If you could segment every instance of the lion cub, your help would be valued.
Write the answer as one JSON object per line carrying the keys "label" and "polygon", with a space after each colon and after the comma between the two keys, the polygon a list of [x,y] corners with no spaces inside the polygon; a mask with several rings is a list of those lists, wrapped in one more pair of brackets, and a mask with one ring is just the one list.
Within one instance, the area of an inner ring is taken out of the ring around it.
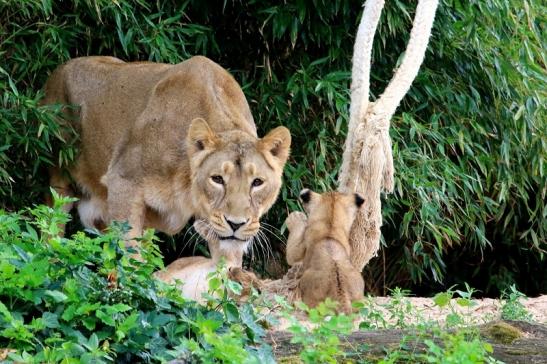
{"label": "lion cub", "polygon": [[222,244],[214,234],[210,234],[205,225],[198,220],[194,224],[194,228],[199,235],[207,241],[211,257],[195,256],[179,258],[171,263],[163,270],[155,273],[155,277],[167,283],[173,283],[177,280],[183,281],[181,292],[184,297],[203,303],[202,294],[208,291],[208,275],[216,270],[221,258],[225,259],[226,268],[241,268],[242,264],[242,257],[247,247],[248,243],[232,243],[229,245]]}
{"label": "lion cub", "polygon": [[286,222],[289,232],[286,255],[287,261],[291,266],[301,262],[303,266],[303,274],[299,283],[299,287],[302,301],[312,308],[329,297],[334,300],[339,302],[339,310],[346,313],[351,313],[351,302],[363,298],[364,282],[360,272],[350,262],[351,249],[349,239],[350,230],[358,210],[364,202],[363,198],[357,194],[344,194],[336,192],[330,192],[319,194],[305,188],[300,194],[301,199],[308,216],[301,212],[292,212],[287,218]]}

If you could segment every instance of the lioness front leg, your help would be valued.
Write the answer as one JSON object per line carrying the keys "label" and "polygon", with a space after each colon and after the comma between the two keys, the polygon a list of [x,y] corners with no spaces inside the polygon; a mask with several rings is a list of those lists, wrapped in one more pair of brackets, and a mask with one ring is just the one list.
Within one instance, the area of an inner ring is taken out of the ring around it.
{"label": "lioness front leg", "polygon": [[139,244],[136,238],[141,237],[142,235],[145,212],[144,194],[142,188],[137,184],[131,181],[118,176],[110,176],[103,180],[107,186],[108,190],[108,196],[107,200],[110,222],[114,221],[127,222],[131,228],[124,237],[126,243],[126,247],[135,249],[138,252],[132,255],[133,258],[140,260]]}
{"label": "lioness front leg", "polygon": [[285,222],[289,231],[289,235],[287,240],[286,257],[288,264],[292,266],[304,259],[306,247],[303,243],[303,238],[307,223],[307,216],[302,212],[295,211],[290,213]]}

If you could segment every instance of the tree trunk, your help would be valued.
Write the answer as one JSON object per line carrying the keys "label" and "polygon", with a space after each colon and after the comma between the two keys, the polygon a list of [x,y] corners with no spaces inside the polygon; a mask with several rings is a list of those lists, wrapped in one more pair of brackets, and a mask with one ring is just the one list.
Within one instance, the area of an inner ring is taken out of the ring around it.
{"label": "tree trunk", "polygon": [[[497,321],[478,326],[482,338],[493,346],[493,357],[506,363],[547,363],[547,325],[537,324],[518,321]],[[384,358],[386,351],[400,350],[400,344],[404,337],[409,337],[406,347],[410,347],[414,353],[426,352],[426,347],[423,343],[423,335],[421,339],[411,336],[417,334],[411,330],[390,329],[370,331],[361,331],[355,332],[341,340],[343,346],[349,350],[359,349],[361,356],[371,360]],[[279,362],[292,361],[297,357],[301,350],[300,345],[291,343],[292,334],[284,331],[274,331],[268,335],[267,340],[271,345],[275,355]]]}

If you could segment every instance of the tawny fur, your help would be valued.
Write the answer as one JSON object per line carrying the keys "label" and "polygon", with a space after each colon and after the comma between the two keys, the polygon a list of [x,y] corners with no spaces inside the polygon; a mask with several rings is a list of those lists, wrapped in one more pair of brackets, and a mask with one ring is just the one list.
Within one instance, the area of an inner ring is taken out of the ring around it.
{"label": "tawny fur", "polygon": [[184,297],[195,300],[199,302],[203,302],[202,295],[208,291],[208,275],[216,270],[218,265],[223,258],[227,269],[242,267],[242,256],[248,246],[248,243],[235,243],[225,244],[218,239],[218,237],[210,233],[206,225],[201,221],[196,221],[193,226],[197,233],[207,241],[211,258],[200,256],[179,258],[170,264],[162,270],[155,273],[155,277],[167,283],[175,283],[177,280],[182,282],[181,291]]}
{"label": "tawny fur", "polygon": [[364,284],[361,274],[351,263],[351,249],[349,241],[349,233],[357,212],[363,201],[358,195],[333,192],[318,194],[309,190],[304,190],[301,195],[307,216],[300,212],[294,212],[289,215],[286,221],[289,232],[286,255],[288,263],[292,265],[301,263],[303,272],[298,285],[301,300],[309,306],[314,307],[327,298],[331,298],[339,303],[339,310],[346,313],[351,312],[351,302],[363,298]]}
{"label": "tawny fur", "polygon": [[[85,57],[71,60],[54,71],[45,85],[45,104],[59,103],[77,105],[76,109],[66,107],[66,113],[80,137],[80,152],[68,176],[55,169],[51,171],[51,186],[63,195],[78,195],[81,220],[88,227],[104,226],[114,220],[127,221],[131,227],[128,240],[141,235],[143,228],[152,228],[171,234],[178,233],[192,216],[205,221],[211,233],[224,238],[224,244],[249,242],[259,230],[259,217],[270,208],[276,199],[281,185],[282,170],[289,153],[290,135],[286,128],[278,127],[261,139],[257,137],[256,128],[247,102],[240,87],[230,74],[218,65],[204,57],[195,57],[176,65],[143,62],[127,63],[112,57]],[[213,181],[213,175],[222,177],[222,185]],[[257,177],[264,183],[255,187],[252,183]],[[241,226],[233,229],[230,222]]]}
{"label": "tawny fur", "polygon": [[268,280],[261,280],[253,273],[242,268],[242,259],[238,249],[246,250],[246,246],[242,245],[237,248],[233,246],[229,249],[219,243],[218,238],[209,235],[198,227],[196,227],[196,231],[208,241],[210,254],[210,258],[202,257],[185,257],[177,259],[162,270],[155,273],[155,277],[167,283],[172,283],[181,282],[181,292],[184,297],[195,300],[199,302],[203,302],[203,294],[208,291],[208,280],[207,276],[211,273],[216,271],[221,260],[224,259],[224,263],[228,269],[228,278],[241,284],[243,288],[241,294],[234,298],[240,302],[244,301],[250,296],[252,287],[260,291]]}
{"label": "tawny fur", "polygon": [[360,272],[351,263],[351,248],[349,240],[350,229],[357,213],[363,203],[363,199],[357,194],[344,194],[337,192],[318,194],[305,189],[302,193],[304,206],[309,216],[301,212],[293,212],[286,218],[286,224],[289,231],[286,253],[287,262],[292,266],[282,279],[274,280],[259,280],[254,273],[238,268],[230,268],[230,278],[242,284],[247,290],[253,287],[268,295],[282,295],[291,302],[301,300],[312,308],[329,297],[339,303],[338,310],[347,313],[352,312],[351,303],[363,298],[364,282]]}

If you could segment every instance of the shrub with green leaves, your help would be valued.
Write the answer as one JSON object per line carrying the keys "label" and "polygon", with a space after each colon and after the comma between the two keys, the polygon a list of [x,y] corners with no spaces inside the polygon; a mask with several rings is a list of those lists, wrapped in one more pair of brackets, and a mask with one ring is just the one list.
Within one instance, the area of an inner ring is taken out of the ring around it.
{"label": "shrub with green leaves", "polygon": [[211,306],[202,306],[182,298],[179,290],[154,279],[151,274],[162,265],[154,235],[148,232],[141,242],[144,262],[132,260],[120,237],[126,226],[115,225],[104,235],[92,237],[80,232],[69,238],[58,237],[59,224],[68,222],[68,216],[60,210],[61,201],[57,199],[55,209],[42,205],[21,213],[0,213],[0,348],[10,350],[9,359],[22,363],[107,363],[159,362],[177,358],[195,361],[229,363],[265,363],[273,361],[271,349],[261,341],[265,330],[257,323],[261,318],[248,303],[238,310],[224,290],[217,299],[210,298]]}
{"label": "shrub with green leaves", "polygon": [[[491,344],[483,339],[477,326],[473,326],[472,320],[465,312],[457,314],[450,299],[457,295],[454,305],[465,307],[471,306],[473,289],[466,287],[466,291],[451,290],[437,294],[432,300],[431,304],[443,307],[448,307],[450,311],[444,323],[425,318],[406,296],[408,292],[398,289],[393,290],[387,303],[379,304],[367,299],[354,303],[355,312],[349,315],[335,313],[334,308],[337,304],[329,300],[312,309],[300,303],[294,306],[308,315],[309,320],[305,325],[297,319],[293,309],[281,300],[277,302],[284,308],[283,314],[289,322],[288,331],[293,335],[290,343],[301,345],[299,357],[303,363],[336,363],[340,362],[377,363],[385,364],[391,363],[501,363],[493,357],[494,350]],[[370,351],[376,349],[366,340],[359,342],[347,339],[347,335],[355,331],[357,322],[361,331],[375,330],[374,335],[386,335],[385,339],[398,331],[403,334],[398,347],[386,344],[384,348],[387,354],[378,356]],[[384,329],[399,329],[388,333],[383,332]]]}
{"label": "shrub with green leaves", "polygon": [[[406,337],[401,343],[401,347],[388,353],[385,357],[377,362],[379,364],[390,364],[407,362],[412,363],[473,364],[479,363],[502,364],[492,356],[493,350],[492,345],[480,339],[478,333],[472,330],[465,329],[461,329],[451,333],[446,332],[434,327],[421,327],[415,335]],[[412,349],[422,341],[426,348],[425,352],[418,352]]]}
{"label": "shrub with green leaves", "polygon": [[521,301],[522,299],[526,299],[525,295],[519,291],[517,289],[514,285],[511,285],[508,291],[503,291],[501,298],[503,300],[503,304],[501,310],[501,317],[506,320],[513,320],[530,321],[532,320],[532,316]]}
{"label": "shrub with green leaves", "polygon": [[[254,300],[238,305],[229,297],[241,291],[241,285],[227,280],[227,272],[221,268],[210,277],[205,306],[182,298],[178,287],[164,284],[153,277],[153,273],[163,265],[154,234],[148,230],[140,242],[143,262],[131,258],[132,250],[127,250],[121,237],[129,226],[115,223],[105,234],[95,236],[93,232],[79,232],[69,238],[59,237],[59,226],[68,222],[70,218],[61,208],[70,198],[56,199],[53,207],[41,205],[18,213],[0,212],[0,350],[0,358],[7,354],[7,361],[21,363],[103,363],[164,362],[173,359],[207,363],[275,363],[272,350],[265,340],[265,325],[276,324],[269,301]],[[451,332],[432,322],[405,323],[416,311],[405,298],[405,290],[393,290],[393,300],[384,306],[393,324],[388,325],[380,312],[372,306],[356,303],[359,314],[335,315],[333,302],[326,302],[312,309],[302,304],[296,306],[308,315],[310,328],[296,320],[295,309],[279,298],[275,299],[276,312],[290,321],[288,330],[293,336],[292,342],[301,345],[300,358],[304,363],[331,362],[354,358],[367,362],[366,347],[347,346],[344,337],[356,329],[354,320],[361,315],[366,325],[359,325],[360,329],[397,328],[412,329],[402,342],[399,349],[388,352],[382,362],[391,363],[403,360],[414,362],[437,362],[441,359],[451,362],[496,362],[491,358],[492,348],[480,338],[477,332],[462,326]],[[434,302],[446,306],[455,292],[459,294],[458,305],[468,304],[472,291],[468,286],[466,292],[450,290],[435,297]],[[427,348],[425,352],[410,350],[418,343],[424,343]],[[261,304],[269,309],[261,313]],[[463,317],[458,323],[466,323]]]}
{"label": "shrub with green leaves", "polygon": [[383,306],[387,311],[390,323],[381,317],[376,317],[378,309],[373,302],[364,301],[355,305],[359,310],[362,318],[359,327],[363,330],[368,330],[382,328],[397,328],[406,330],[398,348],[390,348],[384,358],[376,362],[381,364],[409,362],[410,363],[501,363],[493,357],[494,350],[491,344],[484,340],[481,336],[480,330],[467,312],[457,312],[456,307],[471,307],[475,304],[472,299],[474,290],[466,284],[466,290],[453,290],[453,287],[444,292],[437,293],[431,300],[432,306],[448,309],[444,322],[424,318],[423,314],[427,314],[427,310],[420,310],[409,301],[406,296],[407,292],[397,289],[391,291],[391,300]]}
{"label": "shrub with green leaves", "polygon": [[[396,176],[396,193],[384,200],[383,257],[372,261],[365,273],[368,288],[380,293],[387,287],[444,283],[449,285],[466,281],[490,295],[514,283],[531,295],[545,290],[545,253],[547,246],[546,174],[545,45],[546,6],[541,0],[470,0],[441,0],[426,58],[419,74],[393,120],[392,131]],[[334,188],[347,126],[351,59],[362,0],[211,2],[189,0],[181,3],[174,1],[84,0],[56,2],[50,0],[4,1],[0,4],[0,172],[2,205],[17,209],[39,200],[47,185],[46,166],[72,161],[75,150],[65,144],[72,134],[53,122],[57,107],[39,107],[40,89],[49,73],[68,58],[87,55],[113,55],[129,61],[142,60],[179,62],[194,54],[205,54],[230,70],[244,88],[261,134],[280,123],[290,128],[294,142],[280,203],[270,213],[266,222],[279,228],[288,211],[298,207],[295,197],[303,185],[319,190]],[[406,45],[416,1],[387,1],[374,44],[371,90],[373,98],[383,91]],[[271,235],[277,255],[282,258],[281,244]]]}
{"label": "shrub with green leaves", "polygon": [[338,363],[346,354],[341,345],[341,337],[350,334],[353,330],[353,322],[356,317],[355,315],[336,314],[335,308],[339,304],[328,299],[314,308],[307,307],[303,302],[298,302],[295,306],[296,309],[306,314],[312,328],[308,327],[301,322],[295,312],[294,308],[279,300],[284,309],[283,314],[290,323],[288,330],[292,335],[291,343],[301,344],[302,348],[299,356],[303,363]]}

